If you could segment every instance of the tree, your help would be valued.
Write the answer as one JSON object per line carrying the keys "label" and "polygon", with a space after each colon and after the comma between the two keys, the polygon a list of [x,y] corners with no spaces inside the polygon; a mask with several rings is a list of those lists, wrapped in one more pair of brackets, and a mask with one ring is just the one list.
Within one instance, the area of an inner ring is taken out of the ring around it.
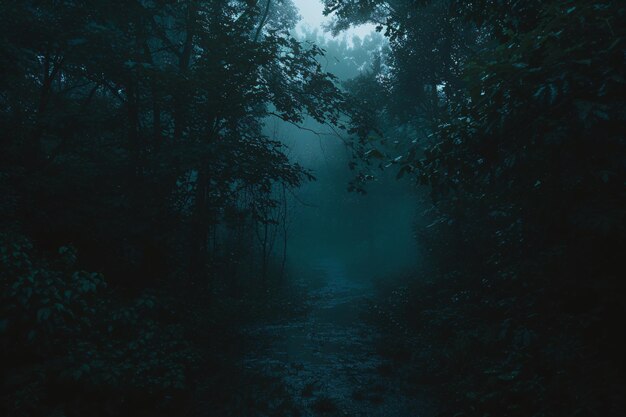
{"label": "tree", "polygon": [[[621,2],[575,1],[524,2],[390,1],[359,2],[327,0],[327,11],[336,13],[338,30],[350,24],[371,21],[385,27],[391,49],[390,68],[383,77],[359,81],[379,84],[388,103],[378,109],[379,118],[397,117],[390,129],[393,135],[407,125],[418,127],[398,139],[408,148],[395,163],[400,172],[427,186],[432,198],[430,225],[419,236],[431,242],[432,274],[440,279],[415,290],[413,305],[425,305],[424,309],[412,309],[407,321],[415,323],[421,339],[440,337],[447,342],[425,354],[435,359],[438,377],[455,381],[447,395],[461,397],[449,413],[510,415],[623,414],[623,402],[615,398],[625,392],[615,365],[621,361],[610,346],[624,347],[624,340],[611,330],[624,311],[620,304],[624,288],[615,272],[624,248],[623,171],[624,139],[624,31],[619,21],[626,13]],[[378,140],[365,143],[364,156],[385,158]],[[462,358],[471,352],[471,360],[449,363],[450,358]],[[559,358],[548,364],[543,360],[551,351]],[[362,100],[374,87],[356,90]],[[500,386],[482,375],[496,375]],[[392,108],[396,103],[405,103],[399,112]]]}
{"label": "tree", "polygon": [[[183,383],[191,378],[189,344],[203,344],[212,325],[226,319],[206,312],[215,292],[226,282],[237,279],[229,248],[243,228],[244,245],[259,249],[253,235],[256,225],[272,223],[280,195],[274,191],[297,186],[312,177],[307,170],[289,160],[281,143],[263,134],[264,122],[273,117],[298,125],[307,116],[350,132],[353,109],[333,77],[317,62],[323,51],[315,45],[299,42],[289,34],[297,18],[291,1],[141,0],[123,2],[54,0],[0,3],[0,133],[0,193],[2,268],[22,265],[11,274],[0,271],[2,298],[0,338],[13,374],[25,375],[22,381],[3,380],[3,409],[9,413],[119,414],[121,406],[108,408],[85,392],[107,392],[124,404],[145,395],[144,413],[167,407],[150,399],[180,397]],[[12,400],[33,389],[45,400],[26,410]],[[72,246],[78,254],[71,267],[57,267],[57,250]],[[35,347],[22,332],[44,326],[50,341]],[[159,312],[144,314],[144,295],[153,291],[161,296],[149,302],[159,306]],[[89,294],[75,298],[81,310],[63,298],[66,291],[78,292],[85,285]],[[58,363],[67,363],[80,374],[74,379],[58,374]],[[72,311],[85,326],[66,321],[63,307]],[[107,281],[108,288],[92,294],[91,285]],[[68,390],[55,397],[53,386]],[[255,286],[259,276],[247,277]],[[211,346],[199,361],[205,363]],[[83,393],[89,401],[77,401]],[[140,370],[129,376],[135,365]]]}

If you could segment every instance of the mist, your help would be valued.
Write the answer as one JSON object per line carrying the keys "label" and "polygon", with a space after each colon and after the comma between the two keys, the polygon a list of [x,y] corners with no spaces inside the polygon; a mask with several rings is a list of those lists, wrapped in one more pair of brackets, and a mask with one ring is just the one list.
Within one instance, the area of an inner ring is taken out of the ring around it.
{"label": "mist", "polygon": [[340,417],[574,417],[626,415],[625,361],[626,287],[622,272],[626,241],[626,24],[624,1],[566,0],[489,1],[477,0],[54,0],[0,1],[0,414],[9,417]]}
{"label": "mist", "polygon": [[349,183],[356,173],[348,167],[352,155],[343,142],[331,133],[325,132],[324,127],[309,121],[303,126],[323,132],[321,136],[284,124],[278,126],[291,159],[301,164],[313,173],[315,180],[293,191],[288,202],[292,208],[289,223],[288,263],[294,267],[312,267],[317,262],[328,259],[344,264],[352,278],[366,281],[413,270],[417,266],[419,259],[414,228],[417,196],[413,183],[397,181],[394,174],[380,171],[377,178],[368,185],[366,195],[347,192]]}

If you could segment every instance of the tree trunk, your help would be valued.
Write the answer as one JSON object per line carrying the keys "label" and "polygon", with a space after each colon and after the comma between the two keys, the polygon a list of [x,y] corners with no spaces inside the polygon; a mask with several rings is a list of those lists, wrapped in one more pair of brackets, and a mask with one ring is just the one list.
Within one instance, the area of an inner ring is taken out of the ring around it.
{"label": "tree trunk", "polygon": [[133,74],[129,75],[129,82],[127,88],[127,102],[128,132],[129,146],[131,155],[130,156],[130,167],[131,177],[137,179],[140,175],[142,170],[141,163],[141,147],[140,140],[139,123],[138,84]]}
{"label": "tree trunk", "polygon": [[194,210],[192,216],[192,227],[190,243],[190,255],[191,253],[189,268],[190,277],[193,284],[202,280],[206,275],[207,251],[208,247],[207,242],[210,229],[210,225],[208,211],[208,190],[209,180],[208,169],[202,166],[198,171],[197,175],[194,206]]}
{"label": "tree trunk", "polygon": [[[180,75],[183,79],[186,77],[191,61],[197,14],[197,7],[194,1],[190,1],[187,12],[186,33],[182,51],[180,55],[179,64],[179,71]],[[176,91],[174,98],[174,141],[176,142],[181,139],[184,126],[186,122],[186,96],[185,92]],[[184,80],[181,84],[186,85],[186,81]]]}
{"label": "tree trunk", "polygon": [[44,58],[42,80],[39,102],[37,108],[36,119],[30,139],[27,145],[27,151],[29,161],[33,166],[37,166],[41,159],[41,139],[45,130],[42,120],[47,108],[52,95],[53,82],[59,74],[63,62],[63,58],[58,58],[54,60],[48,51]]}

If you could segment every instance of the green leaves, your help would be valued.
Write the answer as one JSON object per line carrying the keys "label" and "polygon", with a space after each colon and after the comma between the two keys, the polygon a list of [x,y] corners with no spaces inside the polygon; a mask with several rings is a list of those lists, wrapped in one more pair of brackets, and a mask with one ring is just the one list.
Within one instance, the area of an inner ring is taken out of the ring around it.
{"label": "green leaves", "polygon": [[44,308],[40,308],[37,312],[37,322],[41,323],[47,320],[50,316],[52,311],[51,309],[47,307],[42,307]]}
{"label": "green leaves", "polygon": [[[134,390],[141,390],[147,395],[160,395],[185,388],[188,366],[198,359],[196,354],[184,340],[177,325],[156,323],[160,301],[154,295],[145,294],[133,301],[122,303],[105,291],[104,279],[100,274],[83,271],[72,271],[63,260],[58,263],[36,256],[29,241],[4,234],[0,240],[0,253],[9,254],[0,260],[0,288],[5,289],[0,298],[0,342],[8,348],[2,353],[9,372],[21,376],[6,387],[17,393],[38,389],[39,377],[60,387],[71,381],[81,383],[81,390],[59,390],[55,398],[57,404],[76,401],[82,390],[112,390],[122,395]],[[18,403],[3,402],[2,406],[13,412],[21,409]],[[63,247],[59,252],[60,256],[68,255]],[[52,269],[51,265],[60,265],[61,269]],[[28,365],[23,365],[23,358],[28,358]],[[13,361],[18,356],[22,361]]]}

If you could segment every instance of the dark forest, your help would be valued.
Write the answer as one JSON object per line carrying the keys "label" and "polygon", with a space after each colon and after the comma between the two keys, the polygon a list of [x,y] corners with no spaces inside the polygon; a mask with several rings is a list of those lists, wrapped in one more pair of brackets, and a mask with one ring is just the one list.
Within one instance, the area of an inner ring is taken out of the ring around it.
{"label": "dark forest", "polygon": [[[0,0],[0,414],[9,417],[51,417],[178,416],[621,417],[626,415],[626,273],[626,2],[611,0]],[[325,23],[314,28],[300,23],[311,5]]]}

